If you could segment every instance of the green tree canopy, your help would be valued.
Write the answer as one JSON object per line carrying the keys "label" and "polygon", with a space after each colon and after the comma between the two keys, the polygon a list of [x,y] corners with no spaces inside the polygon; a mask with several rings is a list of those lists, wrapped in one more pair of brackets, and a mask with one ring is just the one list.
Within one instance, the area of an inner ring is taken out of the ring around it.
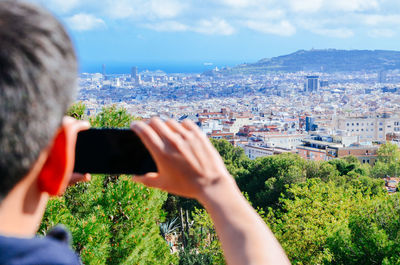
{"label": "green tree canopy", "polygon": [[378,156],[377,161],[371,173],[372,177],[381,178],[387,176],[394,177],[400,175],[400,152],[397,145],[388,142],[380,146],[378,150]]}
{"label": "green tree canopy", "polygon": [[348,227],[353,211],[368,204],[377,198],[387,198],[387,195],[381,192],[377,195],[361,192],[358,185],[350,186],[339,186],[333,181],[324,182],[319,179],[309,179],[306,182],[292,185],[287,191],[287,196],[283,196],[280,200],[282,207],[274,211],[270,208],[269,212],[265,220],[270,226],[285,250],[293,264],[336,264],[335,261],[339,252],[331,249],[334,244],[335,235],[340,232],[343,227]]}

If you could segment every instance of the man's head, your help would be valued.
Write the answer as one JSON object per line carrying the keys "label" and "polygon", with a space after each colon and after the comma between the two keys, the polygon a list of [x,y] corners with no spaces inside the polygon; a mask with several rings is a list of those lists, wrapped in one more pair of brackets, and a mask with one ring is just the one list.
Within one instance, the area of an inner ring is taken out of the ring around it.
{"label": "man's head", "polygon": [[35,6],[17,1],[0,1],[0,202],[13,187],[29,172],[43,150],[50,145],[59,127],[65,112],[75,96],[77,69],[76,57],[70,40],[62,25],[49,13]]}

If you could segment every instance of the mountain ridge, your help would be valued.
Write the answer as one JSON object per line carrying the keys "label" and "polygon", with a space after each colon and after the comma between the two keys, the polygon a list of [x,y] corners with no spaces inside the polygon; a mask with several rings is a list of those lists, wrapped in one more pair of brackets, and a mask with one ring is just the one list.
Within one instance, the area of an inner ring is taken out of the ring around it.
{"label": "mountain ridge", "polygon": [[328,49],[314,49],[310,50],[299,50],[293,53],[270,58],[264,58],[254,63],[241,64],[229,69],[223,70],[227,73],[249,73],[272,72],[290,72],[307,71],[330,72],[343,72],[366,71],[366,72],[388,70],[400,69],[400,51],[386,50],[350,50]]}

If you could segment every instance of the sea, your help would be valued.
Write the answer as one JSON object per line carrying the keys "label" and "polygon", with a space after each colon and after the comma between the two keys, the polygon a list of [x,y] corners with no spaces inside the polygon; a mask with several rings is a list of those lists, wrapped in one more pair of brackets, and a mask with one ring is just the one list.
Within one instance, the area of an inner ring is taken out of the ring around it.
{"label": "sea", "polygon": [[131,69],[134,65],[138,68],[138,72],[151,71],[155,71],[160,70],[168,74],[179,73],[202,73],[206,71],[214,69],[217,67],[220,69],[227,67],[233,67],[237,65],[242,62],[180,62],[176,63],[166,62],[150,62],[140,63],[134,62],[130,63],[122,62],[124,63],[119,62],[87,63],[83,62],[80,67],[80,73],[102,73],[103,64],[105,65],[105,69],[107,74],[126,74],[131,73]]}

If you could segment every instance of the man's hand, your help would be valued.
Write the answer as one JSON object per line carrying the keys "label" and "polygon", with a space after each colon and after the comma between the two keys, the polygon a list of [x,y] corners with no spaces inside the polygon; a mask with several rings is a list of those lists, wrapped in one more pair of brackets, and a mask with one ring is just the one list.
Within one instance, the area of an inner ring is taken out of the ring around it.
{"label": "man's hand", "polygon": [[174,194],[197,199],[201,201],[208,189],[213,189],[213,187],[227,184],[230,185],[235,185],[233,180],[227,171],[221,157],[204,134],[200,130],[191,120],[185,120],[181,125],[174,120],[162,121],[158,118],[153,118],[148,124],[141,122],[136,122],[132,125],[132,129],[137,133],[155,160],[159,173],[149,173],[143,176],[134,178],[135,181],[140,182],[148,186],[159,188]]}
{"label": "man's hand", "polygon": [[[66,140],[70,143],[71,143],[68,147],[68,152],[71,153],[71,157],[74,163],[75,150],[75,146],[77,137],[77,134],[81,131],[87,130],[91,127],[90,126],[89,122],[85,121],[81,121],[74,119],[70,117],[64,117],[62,123],[64,127],[68,128],[66,137],[69,138]],[[68,185],[73,185],[77,183],[77,182],[81,182],[90,181],[91,179],[91,175],[89,174],[72,173]],[[72,162],[72,169],[74,165]]]}
{"label": "man's hand", "polygon": [[86,182],[91,180],[91,175],[89,173],[83,174],[77,173],[73,173],[70,180],[69,185],[70,186],[74,185],[79,182]]}
{"label": "man's hand", "polygon": [[142,177],[133,178],[137,181],[149,186],[159,188],[178,195],[194,198],[200,201],[207,210],[213,221],[218,235],[221,241],[227,263],[235,265],[248,264],[274,264],[290,264],[279,243],[263,221],[250,205],[241,193],[234,181],[227,171],[221,158],[216,150],[207,138],[192,121],[185,121],[181,124],[171,120],[164,122],[157,118],[153,118],[149,124],[139,122],[132,125],[132,129],[137,133],[154,158],[158,168],[159,173],[149,173]]}

